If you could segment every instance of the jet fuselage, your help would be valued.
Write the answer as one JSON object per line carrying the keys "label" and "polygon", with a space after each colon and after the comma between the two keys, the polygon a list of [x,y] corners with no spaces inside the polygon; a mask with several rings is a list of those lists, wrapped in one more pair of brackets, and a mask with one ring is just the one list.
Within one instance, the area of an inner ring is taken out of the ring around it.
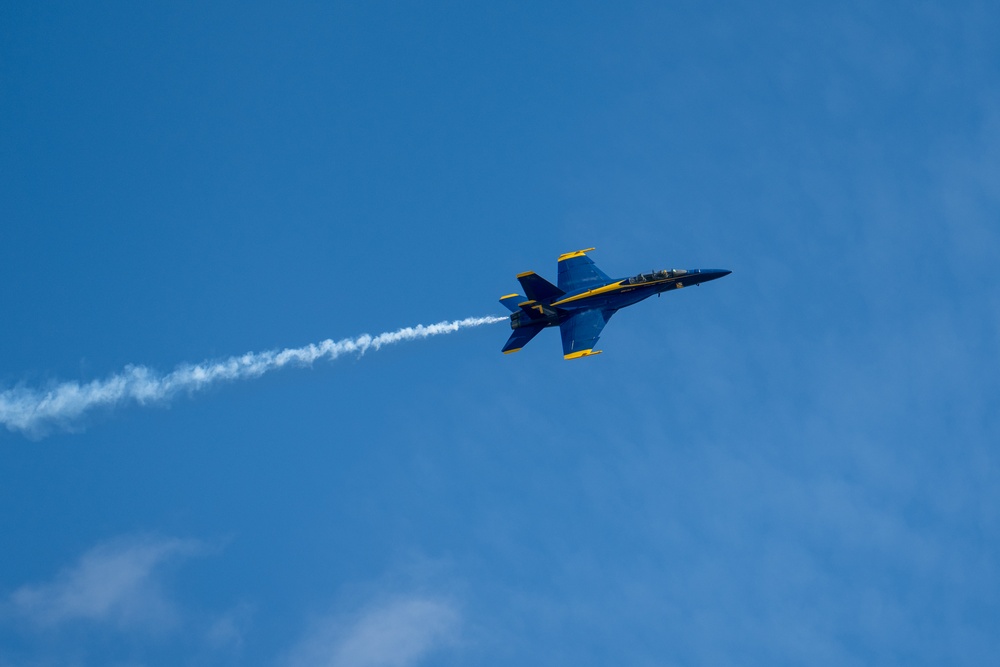
{"label": "jet fuselage", "polygon": [[720,269],[674,269],[657,271],[626,278],[618,279],[587,287],[538,303],[545,317],[530,319],[526,313],[516,312],[511,314],[511,329],[526,326],[557,326],[580,310],[591,309],[616,310],[633,305],[650,297],[672,290],[697,285],[729,275],[732,271]]}
{"label": "jet fuselage", "polygon": [[510,322],[513,332],[501,351],[507,354],[518,351],[543,329],[556,326],[560,328],[565,359],[574,359],[599,353],[594,347],[604,327],[615,312],[657,294],[717,279],[730,274],[728,269],[672,269],[640,274],[629,278],[613,279],[599,270],[587,254],[593,247],[558,256],[558,284],[554,285],[532,271],[518,274],[517,278],[527,295],[509,294],[501,297],[500,302],[511,311]]}

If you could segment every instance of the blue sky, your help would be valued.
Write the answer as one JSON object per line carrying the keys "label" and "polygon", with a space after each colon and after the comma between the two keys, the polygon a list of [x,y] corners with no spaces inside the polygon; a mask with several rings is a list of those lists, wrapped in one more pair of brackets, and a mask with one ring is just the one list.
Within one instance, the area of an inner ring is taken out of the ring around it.
{"label": "blue sky", "polygon": [[1000,650],[1000,418],[1000,292],[995,271],[1000,255],[1000,11],[991,3],[545,4],[498,8],[450,3],[248,5],[173,3],[5,3],[0,13],[0,391],[22,391],[107,378],[134,364],[165,374],[184,364],[502,312],[496,298],[517,289],[514,274],[531,269],[554,280],[557,254],[594,245],[597,265],[614,277],[667,267],[732,268],[728,278],[620,312],[602,335],[600,357],[564,362],[556,333],[546,331],[516,356],[498,353],[509,329],[497,323],[208,388],[151,405],[122,404],[40,432],[0,431],[0,665],[394,665],[986,664]]}

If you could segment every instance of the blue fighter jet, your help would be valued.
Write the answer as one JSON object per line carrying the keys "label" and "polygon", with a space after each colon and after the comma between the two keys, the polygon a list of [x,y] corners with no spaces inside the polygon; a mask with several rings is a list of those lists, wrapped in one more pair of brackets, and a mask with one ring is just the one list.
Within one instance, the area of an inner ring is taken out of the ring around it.
{"label": "blue fighter jet", "polygon": [[656,294],[702,283],[729,275],[732,271],[716,269],[672,269],[640,274],[630,278],[612,279],[600,270],[586,254],[594,247],[564,254],[558,257],[558,286],[552,284],[533,272],[520,273],[517,277],[527,297],[512,294],[501,297],[500,302],[511,311],[510,321],[513,332],[502,349],[505,354],[517,352],[546,327],[559,326],[565,359],[573,359],[601,353],[593,349],[605,325],[617,310],[634,304]]}

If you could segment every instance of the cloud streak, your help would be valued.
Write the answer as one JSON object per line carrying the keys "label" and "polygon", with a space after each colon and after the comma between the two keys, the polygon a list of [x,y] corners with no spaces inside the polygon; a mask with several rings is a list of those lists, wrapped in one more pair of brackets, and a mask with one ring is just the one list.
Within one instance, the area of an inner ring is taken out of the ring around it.
{"label": "cloud streak", "polygon": [[199,391],[219,382],[251,379],[288,366],[309,366],[319,360],[334,360],[345,354],[363,354],[396,343],[452,333],[461,329],[504,321],[506,317],[487,316],[408,327],[375,335],[366,334],[336,341],[329,339],[302,347],[249,353],[218,361],[207,361],[196,365],[184,364],[164,376],[145,366],[127,366],[121,373],[88,383],[64,382],[46,390],[17,387],[0,392],[0,422],[10,430],[37,436],[44,435],[53,428],[70,428],[92,409],[113,407],[132,402],[142,405],[169,401],[179,393]]}
{"label": "cloud streak", "polygon": [[37,627],[49,628],[73,621],[88,621],[96,623],[112,623],[123,628],[141,627],[156,630],[171,626],[176,619],[173,606],[160,589],[157,575],[167,563],[195,555],[203,549],[201,544],[193,540],[144,536],[102,543],[85,553],[76,565],[64,570],[48,583],[23,586],[12,593],[5,606],[18,617],[27,620]]}
{"label": "cloud streak", "polygon": [[354,618],[329,617],[319,621],[293,650],[284,663],[288,667],[409,667],[417,664],[429,654],[456,642],[461,624],[460,614],[451,602],[442,599],[415,596],[397,598],[381,605],[368,608]]}

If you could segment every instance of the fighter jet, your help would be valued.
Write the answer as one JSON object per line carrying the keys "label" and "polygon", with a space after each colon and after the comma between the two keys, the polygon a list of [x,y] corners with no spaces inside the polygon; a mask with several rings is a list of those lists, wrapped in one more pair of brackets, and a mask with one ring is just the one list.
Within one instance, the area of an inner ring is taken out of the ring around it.
{"label": "fighter jet", "polygon": [[600,270],[586,254],[594,247],[564,254],[558,257],[558,287],[531,271],[516,275],[527,297],[512,293],[501,297],[500,302],[511,311],[510,322],[513,332],[501,350],[506,354],[519,351],[544,328],[558,326],[561,332],[564,359],[574,359],[601,353],[593,349],[604,327],[615,312],[656,294],[702,283],[729,275],[732,271],[719,269],[672,269],[642,273],[630,278],[612,279]]}

